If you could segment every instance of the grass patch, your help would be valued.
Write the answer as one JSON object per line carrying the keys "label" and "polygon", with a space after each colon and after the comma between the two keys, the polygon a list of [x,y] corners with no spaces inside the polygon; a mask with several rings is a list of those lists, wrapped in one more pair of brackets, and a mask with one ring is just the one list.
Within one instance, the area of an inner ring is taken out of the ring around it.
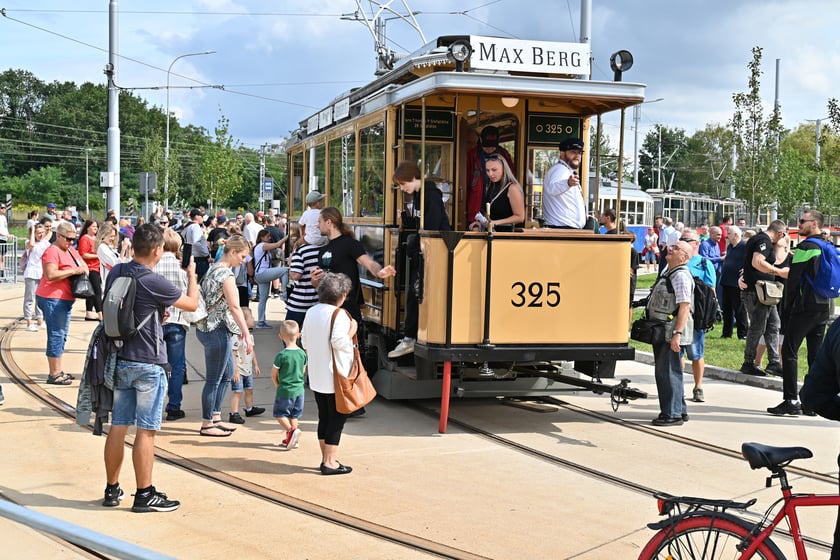
{"label": "grass patch", "polygon": [[[705,364],[728,369],[739,370],[743,362],[745,345],[745,341],[740,340],[735,337],[728,339],[721,338],[722,323],[716,323],[715,328],[706,334],[705,347]],[[798,377],[801,382],[808,370],[807,355],[807,348],[804,342],[799,351],[798,370]],[[641,351],[652,352],[651,345],[630,340],[630,345]],[[633,316],[634,320],[641,317],[644,311],[643,309],[635,309]],[[767,359],[765,354],[763,366],[767,366]]]}

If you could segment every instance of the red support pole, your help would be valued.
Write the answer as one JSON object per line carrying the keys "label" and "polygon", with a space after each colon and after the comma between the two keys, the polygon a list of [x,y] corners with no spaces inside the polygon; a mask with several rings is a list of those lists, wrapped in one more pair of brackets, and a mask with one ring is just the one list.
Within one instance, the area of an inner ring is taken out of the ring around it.
{"label": "red support pole", "polygon": [[448,418],[450,398],[451,376],[451,361],[445,361],[443,365],[443,376],[441,400],[441,406],[439,428],[439,433],[446,433]]}

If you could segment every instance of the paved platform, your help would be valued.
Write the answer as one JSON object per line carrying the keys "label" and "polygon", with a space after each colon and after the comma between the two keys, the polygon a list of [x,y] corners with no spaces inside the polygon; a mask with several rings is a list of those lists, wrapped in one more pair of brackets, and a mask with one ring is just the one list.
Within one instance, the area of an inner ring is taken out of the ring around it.
{"label": "paved platform", "polygon": [[[267,371],[278,346],[276,330],[255,330],[258,357],[265,375],[256,380],[256,403],[270,409],[264,416],[250,419],[229,439],[198,438],[203,351],[191,332],[188,347],[188,384],[185,388],[186,419],[165,423],[157,439],[157,446],[279,492],[490,558],[633,558],[651,535],[645,524],[656,519],[654,500],[514,452],[452,426],[446,435],[437,434],[437,420],[393,402],[376,400],[366,417],[348,422],[341,448],[341,459],[355,468],[347,477],[322,477],[315,471],[320,458],[314,436],[316,403],[307,396],[300,450],[284,452],[275,446],[282,434],[270,414],[273,391]],[[99,506],[104,485],[103,441],[28,396],[0,370],[6,402],[0,409],[0,494],[63,523],[74,523],[180,558],[276,557],[299,558],[412,558],[425,556],[379,539],[324,522],[200,478],[161,461],[155,465],[155,485],[184,504],[175,513],[140,515],[130,513],[130,496],[118,509]],[[714,455],[563,410],[542,414],[504,406],[492,399],[455,400],[451,413],[518,442],[669,492],[734,498],[755,495],[768,504],[779,490],[763,488],[764,474],[751,471],[743,461]],[[689,403],[690,423],[670,431],[735,450],[744,441],[810,446],[816,456],[800,466],[837,476],[838,425],[819,418],[775,418],[762,411],[780,400],[777,378],[752,378],[708,367],[705,404]],[[646,425],[658,413],[652,370],[642,362],[619,362],[617,377],[630,377],[634,385],[651,392],[650,399],[633,401],[612,414],[607,397],[579,391],[561,397],[568,402]],[[0,533],[5,553],[50,558],[88,557],[39,533],[0,518]],[[17,329],[13,335],[12,359],[38,384],[46,380],[45,334]],[[83,321],[83,305],[77,302],[68,339],[65,370],[78,373],[93,323]],[[0,286],[0,327],[19,317],[22,306],[22,286]],[[818,538],[829,539],[834,511],[814,521]],[[67,387],[48,386],[52,393],[75,404],[77,382]],[[129,452],[121,479],[128,494],[135,490]],[[271,299],[267,320],[275,324],[284,316],[281,302]],[[831,492],[836,487],[799,481],[801,491]]]}

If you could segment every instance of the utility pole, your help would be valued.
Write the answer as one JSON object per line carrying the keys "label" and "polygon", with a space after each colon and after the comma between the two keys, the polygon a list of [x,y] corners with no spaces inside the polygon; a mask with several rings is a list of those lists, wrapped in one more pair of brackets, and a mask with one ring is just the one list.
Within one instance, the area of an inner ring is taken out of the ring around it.
{"label": "utility pole", "polygon": [[662,161],[662,126],[660,123],[658,126],[658,157],[657,180],[657,189],[661,190]]}
{"label": "utility pole", "polygon": [[85,151],[86,171],[85,181],[86,189],[86,218],[90,220],[89,195],[89,157],[91,149],[86,147]]}
{"label": "utility pole", "polygon": [[107,143],[107,165],[108,177],[106,186],[108,195],[107,199],[106,210],[110,208],[115,210],[118,217],[120,213],[120,139],[119,116],[119,89],[115,82],[119,55],[118,36],[119,27],[118,20],[118,0],[109,0],[109,61],[105,71],[108,78],[108,120]]}
{"label": "utility pole", "polygon": [[264,211],[264,194],[265,172],[265,163],[266,149],[269,144],[263,144],[260,148],[260,157],[259,180],[259,199],[260,211]]}
{"label": "utility pole", "polygon": [[820,167],[821,155],[821,119],[817,119],[815,122],[815,136],[816,140],[815,157],[816,176],[814,194],[813,200],[814,208],[818,208],[819,202]]}

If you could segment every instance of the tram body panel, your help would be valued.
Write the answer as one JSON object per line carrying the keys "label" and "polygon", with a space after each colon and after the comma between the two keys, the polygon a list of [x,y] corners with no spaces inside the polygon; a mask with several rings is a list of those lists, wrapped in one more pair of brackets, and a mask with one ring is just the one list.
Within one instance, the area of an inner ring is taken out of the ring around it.
{"label": "tram body panel", "polygon": [[627,344],[629,289],[630,252],[629,240],[622,236],[608,239],[585,233],[570,237],[544,230],[532,230],[527,232],[498,234],[492,240],[492,271],[490,283],[489,340],[484,340],[487,256],[487,238],[483,235],[465,236],[455,249],[452,274],[453,298],[451,310],[447,310],[448,250],[442,238],[426,235],[421,238],[425,257],[423,300],[420,306],[418,341],[432,345],[446,345],[447,317],[451,320],[451,345],[480,345],[486,343],[504,345],[528,343],[538,345],[561,344]]}

